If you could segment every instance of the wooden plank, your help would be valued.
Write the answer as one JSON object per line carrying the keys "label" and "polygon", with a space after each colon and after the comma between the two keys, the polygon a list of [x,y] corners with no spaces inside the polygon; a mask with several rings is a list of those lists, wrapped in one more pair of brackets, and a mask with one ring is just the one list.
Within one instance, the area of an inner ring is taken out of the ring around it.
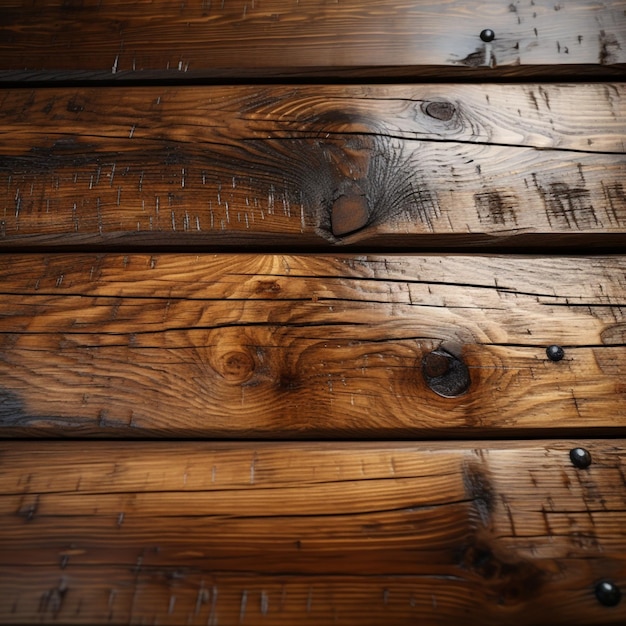
{"label": "wooden plank", "polygon": [[0,247],[151,246],[193,245],[214,248],[245,245],[283,247],[375,246],[428,248],[487,246],[511,247],[612,246],[623,249],[626,243],[626,84],[426,85],[269,87],[127,88],[13,90],[2,91],[0,106]]}
{"label": "wooden plank", "polygon": [[[84,2],[14,0],[3,5],[3,23],[0,32],[0,80],[168,78],[181,79],[216,77],[375,76],[430,77],[486,76],[490,77],[554,75],[555,71],[597,78],[623,73],[626,56],[626,22],[622,0],[561,2],[546,0],[485,1],[478,8],[464,0],[405,2],[394,0],[381,0],[374,6],[360,0],[329,4],[321,0],[286,3],[282,0],[229,0],[225,2],[164,0],[130,3],[124,0],[103,0]],[[480,36],[485,29],[494,31],[495,38],[485,43]]]}
{"label": "wooden plank", "polygon": [[[626,361],[625,257],[406,256],[168,255],[58,255],[1,255],[0,260],[0,399],[1,433],[6,436],[81,435],[120,436],[317,438],[475,436],[574,432],[578,428],[623,432],[626,407],[623,366]],[[545,349],[555,343],[566,351],[561,361],[549,361]]]}
{"label": "wooden plank", "polygon": [[[532,442],[372,443],[251,444],[111,442],[6,442],[0,444],[0,623],[218,624],[291,624],[301,620],[317,624],[434,624],[621,624],[626,616],[623,603],[611,608],[599,603],[593,590],[601,579],[626,588],[626,537],[624,533],[626,440],[544,441]],[[591,465],[583,470],[571,464],[570,449],[582,446],[591,453]]]}

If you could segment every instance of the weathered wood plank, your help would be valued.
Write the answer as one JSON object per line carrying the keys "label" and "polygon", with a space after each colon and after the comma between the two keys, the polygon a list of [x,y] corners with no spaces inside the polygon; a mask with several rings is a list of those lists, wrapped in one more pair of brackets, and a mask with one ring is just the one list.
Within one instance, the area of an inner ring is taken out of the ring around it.
{"label": "weathered wood plank", "polygon": [[[101,623],[224,624],[247,623],[290,624],[303,619],[318,624],[413,624],[417,618],[424,624],[623,624],[624,606],[606,607],[598,602],[593,591],[600,580],[609,580],[623,589],[626,584],[626,539],[621,521],[626,513],[624,481],[625,440],[572,441],[354,444],[271,444],[48,442],[0,443],[0,623]],[[571,464],[569,450],[580,445],[591,453],[591,466],[582,470]]]}
{"label": "weathered wood plank", "polygon": [[[561,72],[598,78],[623,71],[626,60],[626,18],[621,0],[598,3],[587,0],[555,3],[551,0],[488,0],[477,7],[464,0],[407,2],[382,0],[375,5],[359,0],[329,4],[321,0],[288,3],[283,0],[229,0],[225,2],[164,0],[131,3],[122,0],[31,2],[16,0],[4,4],[0,34],[0,80],[165,78],[184,79],[192,78],[270,76],[286,78],[301,76],[401,76],[405,77],[508,76],[554,75],[556,64]],[[493,29],[496,38],[485,43],[480,36],[485,29]]]}
{"label": "weathered wood plank", "polygon": [[441,247],[448,246],[624,246],[626,242],[626,84],[555,85],[462,85],[152,88],[9,90],[2,93],[0,104],[0,247],[140,245],[171,246],[302,246],[357,245]]}
{"label": "weathered wood plank", "polygon": [[[335,437],[474,436],[508,432],[572,432],[575,428],[623,430],[626,399],[623,374],[626,352],[624,307],[626,266],[624,257],[389,256],[333,257],[270,255],[59,255],[4,255],[0,257],[0,327],[1,433],[7,436],[51,435],[264,437],[293,438]],[[565,357],[556,363],[548,359],[545,348],[553,343],[565,347]]]}

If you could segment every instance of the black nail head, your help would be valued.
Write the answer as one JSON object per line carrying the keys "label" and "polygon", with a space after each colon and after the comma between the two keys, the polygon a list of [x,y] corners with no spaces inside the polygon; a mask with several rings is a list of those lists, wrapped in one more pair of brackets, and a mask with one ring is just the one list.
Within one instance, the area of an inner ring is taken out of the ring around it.
{"label": "black nail head", "polygon": [[595,586],[595,594],[598,601],[603,605],[609,607],[616,606],[621,601],[621,591],[615,584],[609,581],[602,581]]}
{"label": "black nail head", "polygon": [[563,359],[565,354],[563,348],[559,346],[555,345],[550,345],[546,350],[547,357],[552,361],[559,361]]}
{"label": "black nail head", "polygon": [[480,34],[480,39],[484,42],[490,42],[494,40],[495,38],[495,34],[493,30],[489,29],[484,29]]}
{"label": "black nail head", "polygon": [[576,467],[580,469],[585,469],[589,467],[591,463],[591,455],[587,449],[581,448],[573,448],[569,454],[572,464]]}

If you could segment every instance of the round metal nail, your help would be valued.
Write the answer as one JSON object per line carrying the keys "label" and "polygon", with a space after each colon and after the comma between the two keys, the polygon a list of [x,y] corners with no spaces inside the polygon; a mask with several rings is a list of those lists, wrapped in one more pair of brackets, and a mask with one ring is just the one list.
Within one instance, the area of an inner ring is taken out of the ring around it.
{"label": "round metal nail", "polygon": [[480,34],[480,39],[484,42],[488,42],[486,43],[493,41],[495,38],[495,34],[493,30],[489,29],[484,29]]}
{"label": "round metal nail", "polygon": [[590,452],[586,449],[578,447],[571,450],[569,454],[572,464],[576,467],[580,469],[585,469],[589,467],[592,461]]}
{"label": "round metal nail", "polygon": [[620,603],[621,597],[621,591],[613,582],[604,580],[598,583],[595,588],[595,594],[598,601],[603,605],[609,607],[615,606]]}
{"label": "round metal nail", "polygon": [[562,360],[564,357],[565,353],[562,347],[555,345],[550,345],[546,350],[547,357],[552,361],[556,362]]}

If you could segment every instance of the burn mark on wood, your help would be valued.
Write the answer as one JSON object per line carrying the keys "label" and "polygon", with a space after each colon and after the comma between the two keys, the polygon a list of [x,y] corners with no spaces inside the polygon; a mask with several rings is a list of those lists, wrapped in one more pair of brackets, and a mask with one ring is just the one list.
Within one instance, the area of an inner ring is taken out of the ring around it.
{"label": "burn mark on wood", "polygon": [[472,68],[482,67],[489,64],[485,62],[488,58],[485,50],[485,46],[480,46],[473,52],[469,54],[462,59],[456,61],[457,64]]}
{"label": "burn mark on wood", "polygon": [[515,198],[509,194],[505,194],[495,191],[491,191],[474,194],[474,201],[479,219],[484,224],[517,225],[517,203]]}
{"label": "burn mark on wood", "polygon": [[428,387],[434,392],[442,397],[451,398],[457,397],[464,394],[468,391],[470,384],[469,370],[465,364],[460,358],[441,348],[440,348],[425,355],[422,361],[422,373]]}
{"label": "burn mark on wood", "polygon": [[601,65],[607,65],[614,64],[619,62],[619,56],[618,52],[621,50],[621,46],[616,36],[611,33],[607,33],[602,29],[599,34],[599,58],[598,60]]}
{"label": "burn mark on wood", "polygon": [[604,184],[602,185],[607,204],[607,214],[611,224],[618,227],[626,224],[626,194],[622,183],[614,183],[610,184]]}
{"label": "burn mark on wood", "polygon": [[[353,172],[360,171],[361,177],[354,179],[348,178],[351,160],[355,158],[353,149],[344,149],[345,143],[341,140],[316,146],[312,145],[304,146],[301,158],[309,163],[319,163],[320,167],[309,167],[303,174],[303,203],[318,212],[318,230],[319,234],[334,241],[339,237],[355,233],[366,227],[392,223],[398,219],[416,222],[431,232],[435,220],[442,216],[437,197],[422,179],[419,164],[413,155],[407,155],[404,142],[384,135],[374,135],[368,138],[370,146],[359,154],[357,161],[352,168]],[[331,158],[324,160],[319,158],[320,146],[332,154]],[[363,159],[367,159],[367,167],[363,167]]]}
{"label": "burn mark on wood", "polygon": [[466,492],[479,516],[481,523],[484,527],[489,527],[491,515],[493,513],[495,504],[495,494],[491,482],[486,474],[483,466],[476,462],[469,462],[464,465],[463,472],[463,480]]}
{"label": "burn mark on wood", "polygon": [[496,545],[496,540],[485,537],[477,538],[475,543],[465,548],[460,559],[461,567],[475,573],[482,579],[483,583],[498,604],[508,606],[513,606],[527,601],[535,597],[543,585],[545,577],[544,572],[538,567],[525,559],[517,558],[509,552]]}
{"label": "burn mark on wood", "polygon": [[533,175],[534,183],[544,202],[546,216],[551,227],[565,227],[569,229],[579,229],[598,225],[598,220],[595,209],[591,203],[589,190],[584,187],[575,187],[563,182],[552,182],[545,185],[538,182],[537,176]]}

